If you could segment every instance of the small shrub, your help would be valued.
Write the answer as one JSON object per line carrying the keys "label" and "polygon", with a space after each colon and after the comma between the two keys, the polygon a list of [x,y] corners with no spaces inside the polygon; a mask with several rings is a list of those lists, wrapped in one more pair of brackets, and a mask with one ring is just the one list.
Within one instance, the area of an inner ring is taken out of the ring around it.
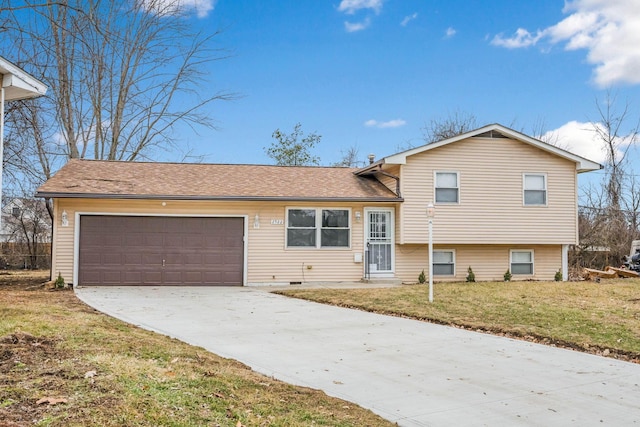
{"label": "small shrub", "polygon": [[512,276],[512,275],[508,269],[504,274],[504,281],[507,282],[511,280]]}
{"label": "small shrub", "polygon": [[58,289],[63,288],[66,286],[64,279],[59,272],[58,276],[55,281],[54,283],[54,287]]}
{"label": "small shrub", "polygon": [[469,282],[475,282],[475,275],[471,267],[469,265],[467,272],[468,270],[468,274],[466,277],[466,281]]}
{"label": "small shrub", "polygon": [[418,277],[418,281],[420,284],[424,284],[426,282],[426,278],[424,270],[422,270]]}
{"label": "small shrub", "polygon": [[556,281],[561,281],[563,280],[563,276],[562,271],[560,268],[555,274],[554,279]]}

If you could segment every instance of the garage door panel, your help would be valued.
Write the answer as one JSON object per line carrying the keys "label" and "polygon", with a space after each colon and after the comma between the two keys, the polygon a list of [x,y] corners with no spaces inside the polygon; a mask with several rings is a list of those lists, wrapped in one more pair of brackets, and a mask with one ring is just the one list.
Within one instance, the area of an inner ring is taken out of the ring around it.
{"label": "garage door panel", "polygon": [[113,253],[107,252],[102,255],[102,262],[103,264],[112,265],[123,265],[126,258],[123,253]]}
{"label": "garage door panel", "polygon": [[124,245],[128,247],[135,246],[143,246],[144,244],[144,234],[137,231],[135,232],[128,232],[124,236]]}
{"label": "garage door panel", "polygon": [[158,248],[162,248],[164,245],[164,238],[165,238],[164,234],[156,232],[154,233],[149,232],[143,235],[143,246],[151,248],[157,247]]}
{"label": "garage door panel", "polygon": [[237,217],[206,217],[198,218],[176,217],[114,216],[96,216],[82,215],[80,221],[79,284],[141,284],[239,285],[243,284],[244,258],[244,219]]}
{"label": "garage door panel", "polygon": [[133,285],[142,283],[143,282],[142,277],[142,273],[139,271],[125,271],[124,274],[123,284]]}
{"label": "garage door panel", "polygon": [[101,265],[101,253],[99,252],[95,252],[91,251],[90,253],[88,250],[85,254],[85,263],[88,265]]}
{"label": "garage door panel", "polygon": [[163,254],[159,253],[150,253],[146,252],[141,254],[142,261],[141,265],[146,266],[155,266],[160,267],[162,266]]}
{"label": "garage door panel", "polygon": [[142,284],[148,284],[152,285],[159,284],[163,284],[162,277],[162,272],[158,270],[159,271],[141,271],[142,280]]}
{"label": "garage door panel", "polygon": [[128,252],[124,258],[123,263],[126,266],[138,266],[142,265],[142,253]]}
{"label": "garage door panel", "polygon": [[184,265],[187,266],[192,266],[202,265],[204,264],[203,255],[199,253],[188,253],[183,255]]}
{"label": "garage door panel", "polygon": [[122,279],[120,271],[104,271],[102,277],[102,282],[106,284],[118,284],[122,283]]}

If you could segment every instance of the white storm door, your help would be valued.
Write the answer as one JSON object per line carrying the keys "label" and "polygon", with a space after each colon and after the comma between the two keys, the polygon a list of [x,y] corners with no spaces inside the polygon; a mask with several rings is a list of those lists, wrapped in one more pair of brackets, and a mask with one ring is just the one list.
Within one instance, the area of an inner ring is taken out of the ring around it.
{"label": "white storm door", "polygon": [[371,276],[380,276],[389,275],[394,272],[394,261],[393,257],[394,249],[393,232],[394,234],[393,219],[393,211],[389,209],[366,209],[366,249],[368,252],[368,271]]}

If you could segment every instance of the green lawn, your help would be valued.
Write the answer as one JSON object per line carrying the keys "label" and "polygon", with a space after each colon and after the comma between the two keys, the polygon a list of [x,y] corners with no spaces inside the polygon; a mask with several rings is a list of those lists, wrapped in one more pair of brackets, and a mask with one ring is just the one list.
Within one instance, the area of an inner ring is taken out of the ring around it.
{"label": "green lawn", "polygon": [[428,285],[408,285],[394,288],[378,289],[329,289],[287,290],[278,293],[290,296],[330,304],[474,329],[579,349],[639,361],[640,357],[640,279],[619,279],[615,280],[604,280],[600,283],[588,282],[531,282],[435,283],[434,288],[434,303],[428,303]]}

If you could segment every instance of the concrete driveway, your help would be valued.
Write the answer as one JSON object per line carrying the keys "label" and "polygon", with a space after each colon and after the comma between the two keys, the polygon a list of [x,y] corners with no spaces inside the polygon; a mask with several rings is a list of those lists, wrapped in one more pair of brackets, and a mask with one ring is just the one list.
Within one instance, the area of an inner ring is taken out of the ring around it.
{"label": "concrete driveway", "polygon": [[402,426],[522,425],[535,426],[640,425],[640,365],[581,353],[416,321],[328,306],[277,296],[259,288],[179,287],[92,287],[75,290],[82,300],[101,311],[136,325],[174,337],[222,356],[239,360],[259,372],[290,383],[323,390],[328,394],[356,403]]}

